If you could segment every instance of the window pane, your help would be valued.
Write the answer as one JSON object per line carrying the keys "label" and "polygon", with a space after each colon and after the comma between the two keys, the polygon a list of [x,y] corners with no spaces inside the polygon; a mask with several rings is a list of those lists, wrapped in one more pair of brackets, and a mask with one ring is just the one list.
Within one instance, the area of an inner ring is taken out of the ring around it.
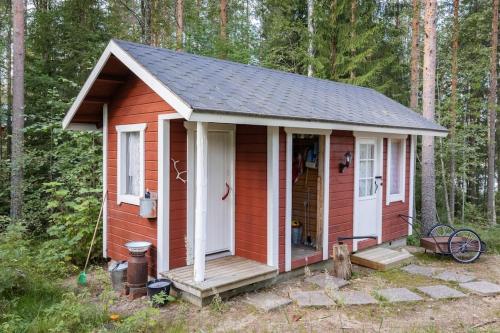
{"label": "window pane", "polygon": [[374,195],[374,181],[373,179],[369,179],[368,181],[367,179],[367,188],[366,192],[368,196]]}
{"label": "window pane", "polygon": [[374,162],[373,160],[369,160],[368,162],[367,160],[367,169],[366,174],[367,172],[367,177],[374,177]]}
{"label": "window pane", "polygon": [[360,144],[360,159],[366,159],[367,157],[367,145],[365,144]]}
{"label": "window pane", "polygon": [[363,197],[366,196],[366,184],[367,180],[360,180],[359,183],[359,197]]}
{"label": "window pane", "polygon": [[359,163],[360,174],[360,178],[365,178],[369,177],[367,173],[367,161],[361,160]]}
{"label": "window pane", "polygon": [[367,158],[370,159],[374,159],[374,147],[376,147],[372,144],[368,144],[370,145],[367,145]]}
{"label": "window pane", "polygon": [[401,140],[392,140],[391,143],[391,159],[390,164],[391,162],[390,169],[391,175],[390,194],[400,194],[401,174],[401,160],[402,156],[401,155],[402,151],[401,146]]}
{"label": "window pane", "polygon": [[140,136],[139,132],[125,132],[126,156],[126,168],[125,172],[126,178],[126,190],[125,194],[134,195],[138,196],[140,193]]}

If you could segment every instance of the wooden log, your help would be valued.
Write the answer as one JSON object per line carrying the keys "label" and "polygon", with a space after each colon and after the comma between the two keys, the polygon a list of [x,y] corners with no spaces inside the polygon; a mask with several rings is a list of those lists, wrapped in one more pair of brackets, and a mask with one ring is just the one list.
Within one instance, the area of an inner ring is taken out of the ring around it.
{"label": "wooden log", "polygon": [[350,259],[349,250],[346,244],[334,244],[332,249],[333,269],[333,275],[339,278],[347,280],[351,278],[352,274],[352,267]]}

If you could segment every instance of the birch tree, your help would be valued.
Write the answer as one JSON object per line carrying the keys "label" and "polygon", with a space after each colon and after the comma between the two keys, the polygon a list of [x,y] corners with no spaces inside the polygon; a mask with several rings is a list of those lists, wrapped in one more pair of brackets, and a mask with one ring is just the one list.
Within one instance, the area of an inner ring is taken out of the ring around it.
{"label": "birch tree", "polygon": [[[424,41],[423,76],[423,91],[422,100],[423,116],[427,119],[434,121],[435,107],[436,67],[436,24],[437,0],[425,0],[424,29],[425,34]],[[434,137],[430,136],[423,135],[422,140],[422,213],[423,231],[426,235],[435,221],[436,213],[435,172]]]}
{"label": "birch tree", "polygon": [[487,212],[489,223],[493,225],[496,224],[495,188],[496,181],[495,176],[495,135],[497,100],[497,63],[498,41],[498,20],[499,0],[493,0],[493,9],[492,24],[491,43],[490,76],[490,85],[488,101],[488,174],[487,197]]}

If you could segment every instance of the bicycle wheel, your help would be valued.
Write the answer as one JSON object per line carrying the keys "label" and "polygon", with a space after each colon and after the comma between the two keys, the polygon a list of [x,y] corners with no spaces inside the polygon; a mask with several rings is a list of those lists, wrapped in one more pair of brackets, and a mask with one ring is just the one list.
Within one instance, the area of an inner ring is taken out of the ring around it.
{"label": "bicycle wheel", "polygon": [[456,230],[451,226],[447,224],[435,224],[431,229],[428,234],[429,238],[430,237],[449,236]]}
{"label": "bicycle wheel", "polygon": [[449,238],[448,245],[450,253],[455,261],[462,263],[472,263],[480,257],[482,249],[482,244],[481,240],[479,236],[475,231],[468,229],[459,229],[454,232]]}

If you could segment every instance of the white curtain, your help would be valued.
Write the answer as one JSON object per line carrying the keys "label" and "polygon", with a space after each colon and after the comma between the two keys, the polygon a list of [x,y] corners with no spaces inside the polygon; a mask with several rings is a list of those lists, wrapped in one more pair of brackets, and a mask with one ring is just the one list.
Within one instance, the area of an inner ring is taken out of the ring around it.
{"label": "white curtain", "polygon": [[127,132],[126,137],[126,194],[139,196],[140,192],[140,132]]}
{"label": "white curtain", "polygon": [[391,140],[391,150],[390,173],[391,179],[390,190],[390,194],[400,194],[401,170],[401,155],[402,151],[401,146],[401,140]]}

